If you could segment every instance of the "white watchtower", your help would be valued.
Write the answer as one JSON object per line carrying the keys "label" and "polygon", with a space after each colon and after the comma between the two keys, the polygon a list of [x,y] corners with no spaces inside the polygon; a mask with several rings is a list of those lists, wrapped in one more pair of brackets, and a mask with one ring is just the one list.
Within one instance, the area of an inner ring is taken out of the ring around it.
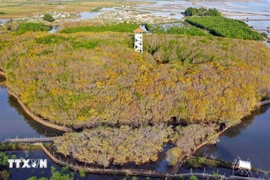
{"label": "white watchtower", "polygon": [[134,48],[136,52],[138,52],[142,53],[143,51],[143,37],[144,29],[143,31],[140,27],[138,28],[135,30],[134,29],[135,35]]}

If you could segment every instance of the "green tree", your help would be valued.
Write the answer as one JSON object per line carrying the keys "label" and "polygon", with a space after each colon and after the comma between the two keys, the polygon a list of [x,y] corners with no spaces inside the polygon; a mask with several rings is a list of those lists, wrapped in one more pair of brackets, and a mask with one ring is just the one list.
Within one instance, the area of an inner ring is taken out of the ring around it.
{"label": "green tree", "polygon": [[53,166],[51,166],[51,172],[52,174],[56,172],[56,168]]}
{"label": "green tree", "polygon": [[16,159],[16,154],[12,154],[11,157],[11,159]]}
{"label": "green tree", "polygon": [[35,176],[33,176],[27,179],[28,180],[37,180],[39,179]]}
{"label": "green tree", "polygon": [[84,178],[85,176],[86,178],[86,174],[85,170],[81,170],[79,171],[80,177]]}
{"label": "green tree", "polygon": [[199,8],[197,12],[199,16],[204,16],[207,11],[207,9],[205,8]]}
{"label": "green tree", "polygon": [[184,180],[184,175],[182,174],[179,175],[180,180]]}
{"label": "green tree", "polygon": [[217,179],[215,180],[219,179],[219,177],[218,173],[217,173],[213,171],[212,174],[214,179]]}
{"label": "green tree", "polygon": [[198,160],[199,163],[201,164],[205,163],[206,159],[205,157],[199,157]]}
{"label": "green tree", "polygon": [[177,163],[180,159],[181,158],[183,153],[181,149],[178,147],[174,147],[170,149],[166,152],[166,160],[170,163],[168,164],[173,165],[177,164]]}
{"label": "green tree", "polygon": [[72,176],[71,178],[69,174],[66,174],[64,175],[57,171],[58,172],[53,173],[51,178],[49,179],[52,180],[73,180]]}
{"label": "green tree", "polygon": [[69,168],[66,166],[61,169],[61,174],[66,174],[68,172]]}
{"label": "green tree", "polygon": [[5,153],[1,152],[0,153],[0,167],[2,165],[3,166],[7,166],[8,164],[8,157]]}
{"label": "green tree", "polygon": [[264,32],[263,32],[260,34],[264,37],[268,38],[268,34]]}
{"label": "green tree", "polygon": [[197,180],[199,179],[195,176],[192,176],[188,179],[193,180]]}
{"label": "green tree", "polygon": [[215,9],[209,9],[209,10],[205,12],[205,16],[221,16],[221,14],[218,10],[214,8]]}
{"label": "green tree", "polygon": [[44,21],[53,22],[55,19],[51,16],[53,15],[47,14],[45,14],[43,18]]}
{"label": "green tree", "polygon": [[187,8],[184,12],[184,15],[187,16],[192,16],[197,15],[198,11],[198,9],[196,8],[191,7]]}
{"label": "green tree", "polygon": [[20,24],[20,25],[17,31],[17,34],[22,34],[29,31],[37,32],[38,31],[48,31],[50,28],[41,23],[24,23]]}

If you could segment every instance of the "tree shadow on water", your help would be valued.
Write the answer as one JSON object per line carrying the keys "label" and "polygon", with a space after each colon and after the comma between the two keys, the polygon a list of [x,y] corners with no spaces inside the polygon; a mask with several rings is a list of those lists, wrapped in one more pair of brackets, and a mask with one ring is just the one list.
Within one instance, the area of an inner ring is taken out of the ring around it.
{"label": "tree shadow on water", "polygon": [[47,127],[39,123],[30,117],[23,109],[14,97],[10,96],[8,98],[8,102],[10,106],[16,110],[19,115],[23,116],[25,122],[35,131],[39,134],[42,135],[50,137],[58,136],[63,134],[63,132]]}

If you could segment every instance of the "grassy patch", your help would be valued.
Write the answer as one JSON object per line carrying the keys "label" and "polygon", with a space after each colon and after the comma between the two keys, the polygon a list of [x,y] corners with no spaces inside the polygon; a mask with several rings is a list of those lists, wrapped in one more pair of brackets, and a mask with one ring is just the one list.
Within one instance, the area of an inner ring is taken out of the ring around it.
{"label": "grassy patch", "polygon": [[115,32],[133,32],[138,26],[137,24],[121,23],[119,24],[110,25],[104,26],[91,26],[77,27],[67,28],[61,31],[61,33],[68,33],[66,34],[81,32],[104,32],[108,31]]}
{"label": "grassy patch", "polygon": [[195,27],[172,27],[167,29],[161,28],[157,28],[153,30],[154,33],[169,34],[182,34],[192,36],[206,36],[210,35],[204,32],[204,31],[199,28]]}
{"label": "grassy patch", "polygon": [[95,40],[91,40],[80,42],[73,42],[73,47],[76,48],[80,48],[91,49],[96,47],[99,43],[99,41],[94,39]]}
{"label": "grassy patch", "polygon": [[205,29],[207,30],[212,34],[216,36],[217,36],[242,39],[249,40],[262,40],[262,38],[261,34],[257,32],[252,30],[248,25],[241,21],[237,20],[229,19],[224,17],[216,16],[209,16],[207,17],[191,17],[185,20],[189,23],[199,28]]}
{"label": "grassy patch", "polygon": [[23,23],[21,24],[20,25],[18,31],[17,29],[17,34],[22,34],[28,31],[31,31],[35,32],[40,31],[48,31],[50,28],[41,23]]}
{"label": "grassy patch", "polygon": [[98,12],[103,8],[101,7],[98,7],[91,9],[91,12]]}
{"label": "grassy patch", "polygon": [[36,39],[36,42],[40,44],[55,44],[60,43],[64,41],[66,41],[69,39],[61,36],[51,35],[47,35],[49,36],[46,36],[39,38]]}

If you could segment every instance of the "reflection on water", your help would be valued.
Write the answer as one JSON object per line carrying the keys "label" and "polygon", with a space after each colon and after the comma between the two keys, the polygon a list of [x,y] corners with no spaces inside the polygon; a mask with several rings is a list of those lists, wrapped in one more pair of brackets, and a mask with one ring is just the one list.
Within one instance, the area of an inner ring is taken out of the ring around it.
{"label": "reflection on water", "polygon": [[59,27],[60,26],[52,26],[51,30],[48,32],[53,34],[56,33],[58,31]]}
{"label": "reflection on water", "polygon": [[270,169],[270,159],[269,155],[270,149],[270,133],[269,129],[270,125],[270,113],[269,106],[265,106],[255,111],[248,117],[242,120],[242,123],[236,126],[231,128],[224,133],[220,137],[220,142],[215,145],[208,145],[201,148],[197,151],[197,155],[210,156],[214,156],[219,159],[232,162],[236,157],[240,157],[242,159],[247,160],[247,159],[251,160],[253,166],[258,167],[256,168]]}
{"label": "reflection on water", "polygon": [[[45,127],[35,121],[25,113],[16,100],[12,97],[8,95],[7,88],[3,86],[0,86],[0,142],[8,138],[14,138],[17,136],[23,138],[23,137],[46,136],[57,136],[63,133],[53,129]],[[10,180],[21,179],[26,179],[32,176],[37,176],[38,178],[51,176],[51,167],[53,166],[57,168],[57,170],[61,170],[61,166],[60,166],[53,162],[50,158],[46,156],[43,151],[30,151],[27,158],[32,159],[47,159],[48,163],[48,168],[40,170],[31,168],[29,169],[10,169],[12,175]],[[126,168],[137,168],[157,170],[161,172],[168,172],[168,163],[165,159],[165,154],[167,150],[172,146],[170,145],[166,145],[163,152],[161,153],[158,162],[145,164],[139,167],[131,164],[124,166]],[[75,173],[75,179],[101,180],[122,179],[126,176],[123,175],[108,175],[90,174],[85,178],[80,178],[78,173]],[[17,158],[26,158],[26,155],[24,151],[16,151],[15,153]],[[5,78],[0,76],[0,82],[4,82]],[[145,179],[143,176],[137,179]],[[9,152],[12,154],[15,152]],[[73,172],[72,170],[68,172]]]}
{"label": "reflection on water", "polygon": [[92,18],[97,16],[103,13],[104,12],[84,12],[80,13],[80,15],[81,17],[78,19],[76,20],[81,20],[92,19]]}
{"label": "reflection on water", "polygon": [[27,137],[52,136],[56,136],[62,134],[62,132],[49,128],[46,127],[42,125],[35,121],[25,113],[18,103],[13,97],[9,96],[6,88],[4,87],[0,87],[0,138],[0,142],[8,138],[13,138],[18,137],[22,138]]}
{"label": "reflection on water", "polygon": [[[44,152],[40,150],[41,151],[30,151],[27,157],[24,151],[16,151],[16,158],[39,159],[47,159],[48,165],[48,167],[43,169],[27,168],[17,168],[11,169],[11,173],[12,175],[10,179],[11,180],[18,180],[27,179],[30,177],[35,176],[38,178],[44,177],[49,178],[51,175],[51,167],[53,166],[55,167],[57,171],[61,171],[62,167],[53,162]],[[90,174],[85,178],[80,177],[79,173],[78,172],[74,172],[69,170],[68,173],[75,173],[74,179],[79,180],[115,180],[122,179],[126,176],[122,175],[104,175],[94,174]],[[10,155],[14,153],[10,152]],[[146,179],[144,178],[138,178],[141,179]]]}

